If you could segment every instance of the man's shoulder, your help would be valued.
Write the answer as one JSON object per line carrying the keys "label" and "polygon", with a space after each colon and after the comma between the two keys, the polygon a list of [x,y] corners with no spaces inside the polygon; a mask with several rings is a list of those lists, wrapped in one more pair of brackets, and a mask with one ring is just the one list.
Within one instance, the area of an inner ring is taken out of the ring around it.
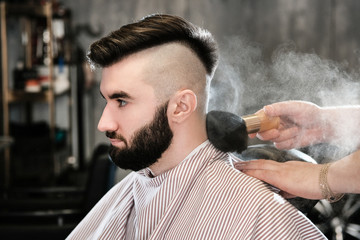
{"label": "man's shoulder", "polygon": [[240,160],[232,154],[225,154],[221,158],[211,162],[208,166],[208,170],[207,172],[212,183],[222,186],[224,188],[230,189],[233,191],[243,192],[246,191],[251,190],[254,196],[261,194],[267,194],[272,196],[274,192],[272,190],[270,186],[262,181],[247,175],[238,170],[234,168],[233,164]]}

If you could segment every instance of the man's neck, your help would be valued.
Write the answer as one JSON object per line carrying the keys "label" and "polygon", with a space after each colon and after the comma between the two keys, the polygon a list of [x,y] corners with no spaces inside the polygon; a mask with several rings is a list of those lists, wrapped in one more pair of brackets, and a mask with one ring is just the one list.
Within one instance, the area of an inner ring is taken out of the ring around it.
{"label": "man's neck", "polygon": [[194,149],[207,140],[207,137],[205,129],[197,129],[197,132],[191,131],[187,133],[183,132],[178,136],[173,138],[172,142],[167,150],[163,153],[161,157],[157,162],[150,166],[152,173],[156,176],[166,172],[175,167],[187,157]]}

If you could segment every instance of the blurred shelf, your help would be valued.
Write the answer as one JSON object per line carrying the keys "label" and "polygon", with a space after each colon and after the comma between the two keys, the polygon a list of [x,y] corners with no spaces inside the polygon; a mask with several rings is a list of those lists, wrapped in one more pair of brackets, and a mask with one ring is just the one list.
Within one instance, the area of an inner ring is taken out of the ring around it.
{"label": "blurred shelf", "polygon": [[0,136],[0,150],[3,149],[4,149],[12,144],[14,140],[10,137]]}
{"label": "blurred shelf", "polygon": [[52,92],[48,91],[34,92],[29,92],[18,90],[11,91],[11,89],[8,93],[8,102],[26,102],[45,101],[50,101]]}
{"label": "blurred shelf", "polygon": [[16,4],[6,3],[6,10],[8,15],[17,16],[26,16],[37,17],[35,16],[41,17],[45,17],[50,15],[51,13],[51,4],[47,3],[43,5],[37,5],[31,4],[27,5],[21,4]]}
{"label": "blurred shelf", "polygon": [[[52,98],[53,97],[58,97],[69,94],[70,93],[70,89],[67,90],[57,94],[48,90],[43,90],[39,92],[28,92],[20,90],[9,90],[7,97],[7,101],[10,103],[17,102],[49,102]],[[54,96],[51,95],[54,94]]]}
{"label": "blurred shelf", "polygon": [[[54,55],[55,50],[61,42],[54,34],[56,28],[62,30],[64,34],[61,38],[65,39],[65,19],[56,15],[56,25],[52,1],[43,1],[37,4],[27,3],[22,4],[0,1],[1,67],[1,88],[2,94],[0,95],[2,107],[2,136],[7,137],[14,137],[14,142],[11,147],[5,147],[1,154],[0,159],[4,158],[4,167],[3,184],[5,188],[10,188],[12,179],[16,183],[16,177],[12,178],[10,174],[14,176],[19,173],[29,174],[26,181],[33,181],[37,183],[46,183],[47,179],[54,178],[60,175],[64,160],[72,156],[70,151],[58,151],[56,144],[56,116],[64,114],[62,120],[68,117],[68,132],[72,131],[72,93],[70,88],[60,92],[61,89],[56,89],[56,83],[54,60],[61,55]],[[33,139],[23,144],[19,143],[19,138],[15,139],[14,130],[10,131],[10,120],[14,120],[10,116],[15,108],[21,119],[15,119],[24,124],[32,124],[33,132],[39,126],[35,124],[38,120],[35,114],[45,108],[44,114],[49,114],[45,121],[47,127],[45,132],[47,136],[34,141],[34,135],[29,134]],[[22,44],[13,48],[24,48],[21,60],[23,67],[13,69],[16,64],[11,64],[15,60],[11,57],[17,49],[11,49],[8,45],[8,41],[14,40],[8,36],[14,31],[21,32]],[[43,83],[43,77],[48,78],[48,84],[39,86],[31,84],[26,85],[27,81],[34,80]],[[15,84],[15,77],[10,74],[12,70],[19,70],[20,87]],[[65,105],[65,114],[55,105],[56,100]],[[25,74],[25,70],[37,70],[37,75]],[[66,137],[67,144],[72,147],[72,137]],[[41,108],[33,107],[39,102],[45,103]],[[46,173],[42,174],[42,167],[47,168]],[[28,163],[28,158],[32,158],[31,164]],[[36,174],[30,176],[30,170]],[[32,143],[35,147],[29,149]],[[63,96],[69,99],[58,98]],[[35,92],[26,91],[30,89]],[[63,21],[63,25],[58,22]],[[16,168],[16,172],[11,170]],[[39,55],[37,50],[41,52]]]}

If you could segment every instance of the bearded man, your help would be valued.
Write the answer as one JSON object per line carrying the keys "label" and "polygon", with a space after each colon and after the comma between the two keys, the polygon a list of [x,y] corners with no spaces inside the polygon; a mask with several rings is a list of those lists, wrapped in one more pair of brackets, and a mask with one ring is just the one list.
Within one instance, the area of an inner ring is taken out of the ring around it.
{"label": "bearded man", "polygon": [[193,239],[325,239],[322,233],[301,213],[278,195],[269,190],[265,184],[234,169],[232,163],[239,160],[230,154],[219,151],[208,141],[206,131],[206,115],[209,96],[210,83],[217,65],[218,53],[216,42],[209,32],[179,17],[159,14],[149,16],[137,22],[124,26],[92,44],[88,56],[92,65],[103,69],[100,91],[107,102],[97,128],[106,134],[112,144],[110,155],[115,164],[122,168],[134,170],[129,175],[110,190],[87,215],[69,236],[69,239]]}

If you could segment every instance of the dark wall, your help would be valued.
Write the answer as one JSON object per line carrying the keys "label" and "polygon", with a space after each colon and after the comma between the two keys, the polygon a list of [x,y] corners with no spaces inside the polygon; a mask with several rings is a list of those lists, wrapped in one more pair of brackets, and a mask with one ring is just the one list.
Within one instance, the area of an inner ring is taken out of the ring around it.
{"label": "dark wall", "polygon": [[[195,23],[209,29],[221,41],[224,36],[235,35],[245,35],[252,41],[260,43],[264,48],[264,52],[267,58],[278,45],[290,40],[295,42],[299,49],[306,52],[313,51],[321,56],[341,61],[345,60],[353,65],[357,65],[359,61],[360,39],[360,32],[357,24],[360,19],[360,2],[356,0],[305,0],[301,1],[291,0],[201,0],[194,1],[186,0],[175,1],[157,0],[143,1],[135,0],[131,1],[121,0],[117,1],[105,0],[82,0],[76,1],[64,0],[64,4],[72,9],[74,24],[83,24],[88,23],[95,28],[103,27],[104,34],[125,24],[149,14],[157,12],[175,14],[182,16]],[[82,41],[84,48],[94,40],[83,37]]]}

